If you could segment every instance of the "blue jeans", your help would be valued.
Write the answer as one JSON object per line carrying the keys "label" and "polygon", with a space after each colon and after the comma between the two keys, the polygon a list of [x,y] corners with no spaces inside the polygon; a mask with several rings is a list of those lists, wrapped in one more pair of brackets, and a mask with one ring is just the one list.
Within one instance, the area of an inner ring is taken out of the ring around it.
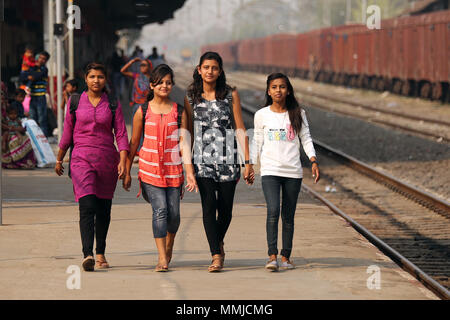
{"label": "blue jeans", "polygon": [[[141,104],[134,104],[132,108],[132,117],[133,115],[132,122],[132,129],[133,127],[133,120],[134,116],[140,105]],[[141,137],[141,138],[137,152],[139,152],[143,144],[145,130],[145,126],[143,126],[143,131]]]}
{"label": "blue jeans", "polygon": [[158,187],[142,182],[141,181],[141,186],[144,199],[152,205],[153,213],[153,221],[152,223],[154,238],[163,238],[167,236],[167,232],[174,234],[177,232],[180,222],[180,203],[181,187],[168,187],[166,188]]}
{"label": "blue jeans", "polygon": [[262,187],[267,205],[267,215],[266,226],[268,249],[268,255],[277,255],[278,253],[277,245],[278,233],[278,224],[280,213],[280,189],[282,192],[281,216],[282,218],[282,242],[283,248],[281,251],[281,255],[289,259],[292,249],[292,244],[294,229],[294,219],[298,196],[301,188],[302,179],[282,177],[278,176],[262,176]]}
{"label": "blue jeans", "polygon": [[37,122],[46,137],[50,136],[48,126],[46,97],[45,96],[32,96],[30,100],[30,117]]}

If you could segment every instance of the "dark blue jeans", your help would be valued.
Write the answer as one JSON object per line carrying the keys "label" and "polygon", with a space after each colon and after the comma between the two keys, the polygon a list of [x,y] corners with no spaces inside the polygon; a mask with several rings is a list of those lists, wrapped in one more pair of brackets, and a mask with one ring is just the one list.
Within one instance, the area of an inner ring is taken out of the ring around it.
{"label": "dark blue jeans", "polygon": [[30,100],[30,117],[34,120],[36,121],[46,137],[50,136],[48,126],[47,104],[45,95],[43,96],[32,96]]}
{"label": "dark blue jeans", "polygon": [[153,213],[153,221],[152,223],[154,238],[163,238],[167,236],[167,232],[174,234],[177,232],[180,224],[180,203],[181,187],[168,187],[166,188],[158,187],[142,182],[141,183],[142,191],[144,199],[152,205]]}
{"label": "dark blue jeans", "polygon": [[267,205],[267,215],[266,226],[268,249],[268,255],[277,255],[278,253],[277,245],[278,233],[278,224],[280,213],[280,189],[282,193],[281,209],[282,225],[282,242],[283,248],[281,251],[281,255],[289,259],[291,254],[294,229],[294,219],[298,196],[301,188],[302,179],[282,177],[278,176],[262,176],[262,187]]}

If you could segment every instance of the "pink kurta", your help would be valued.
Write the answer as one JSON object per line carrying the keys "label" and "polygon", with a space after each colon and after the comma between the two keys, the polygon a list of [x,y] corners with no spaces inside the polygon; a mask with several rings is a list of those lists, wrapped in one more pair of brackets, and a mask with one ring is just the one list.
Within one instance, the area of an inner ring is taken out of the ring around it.
{"label": "pink kurta", "polygon": [[114,135],[116,139],[119,151],[125,150],[129,151],[128,138],[126,128],[120,103],[119,102],[115,114],[114,129],[114,133],[112,131],[112,114],[108,104],[108,98],[106,93],[103,94],[98,105],[94,107],[89,100],[86,92],[83,92],[80,98],[78,107],[76,111],[76,119],[75,128],[73,128],[73,117],[70,111],[70,100],[68,101],[63,134],[59,147],[62,149],[69,149],[73,136],[74,147],[71,160],[71,173],[75,198],[77,202],[81,197],[92,194],[102,199],[112,199],[114,194],[118,178],[118,171],[117,167],[120,159],[119,153],[114,144]]}

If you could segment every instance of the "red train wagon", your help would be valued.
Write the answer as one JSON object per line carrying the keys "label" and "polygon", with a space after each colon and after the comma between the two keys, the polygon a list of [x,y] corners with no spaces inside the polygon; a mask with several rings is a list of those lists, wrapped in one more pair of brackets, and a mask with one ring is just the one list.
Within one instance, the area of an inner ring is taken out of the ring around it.
{"label": "red train wagon", "polygon": [[229,42],[228,42],[218,45],[217,51],[221,56],[222,57],[224,66],[228,68],[234,68],[237,64],[237,51],[236,53],[237,46],[237,42],[233,41]]}
{"label": "red train wagon", "polygon": [[283,34],[264,38],[243,40],[233,44],[227,42],[221,50],[227,63],[235,61],[244,69],[261,72],[281,71],[290,74],[294,73],[298,76],[317,80],[380,90],[391,90],[396,93],[420,95],[424,98],[450,99],[449,81],[450,75],[450,10],[413,16],[382,20],[380,29],[370,29],[361,24],[347,25],[321,29],[295,35]]}
{"label": "red train wagon", "polygon": [[332,62],[332,67],[333,75],[332,82],[334,83],[343,85],[347,83],[349,75],[353,73],[354,55],[354,40],[352,36],[353,30],[359,25],[346,25],[344,26],[335,27],[333,31]]}
{"label": "red train wagon", "polygon": [[254,71],[258,72],[262,71],[264,64],[264,38],[260,38],[256,39],[248,39],[240,41],[237,50],[237,54],[239,66],[246,70]]}
{"label": "red train wagon", "polygon": [[309,36],[304,33],[297,35],[296,40],[296,64],[295,62],[296,67],[295,74],[302,78],[306,78],[308,73],[310,61],[309,63]]}
{"label": "red train wagon", "polygon": [[440,99],[445,91],[447,95],[447,100],[449,97],[450,65],[450,10],[427,14],[420,17],[424,21],[420,25],[425,39],[424,48],[425,52],[423,64],[423,72],[418,80],[420,81],[420,92],[422,97],[427,98],[431,96],[434,99]]}
{"label": "red train wagon", "polygon": [[285,73],[289,75],[293,75],[295,71],[296,65],[297,48],[296,44],[296,40],[297,36],[293,34],[279,34],[266,38],[264,45],[265,50],[264,57],[264,65],[266,69],[266,72],[281,72]]}
{"label": "red train wagon", "polygon": [[330,83],[333,69],[333,54],[332,56],[333,48],[333,38],[334,28],[332,27],[320,29],[318,42],[319,40],[319,66],[320,66],[319,70],[318,81],[329,82]]}

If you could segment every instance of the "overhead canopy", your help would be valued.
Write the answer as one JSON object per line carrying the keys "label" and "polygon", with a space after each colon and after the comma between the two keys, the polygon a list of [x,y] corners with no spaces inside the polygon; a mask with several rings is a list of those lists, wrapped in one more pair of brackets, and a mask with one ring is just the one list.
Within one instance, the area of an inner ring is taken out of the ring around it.
{"label": "overhead canopy", "polygon": [[[143,25],[153,23],[162,23],[165,21],[174,17],[174,12],[183,6],[186,0],[172,0],[168,1],[154,0],[129,0],[125,1],[121,0],[103,0],[98,3],[105,11],[107,18],[116,30],[127,28],[141,28]],[[98,1],[87,0],[83,0],[81,1],[75,1],[75,3],[80,3],[81,5],[88,2],[96,2]]]}
{"label": "overhead canopy", "polygon": [[403,14],[415,15],[430,12],[449,9],[449,1],[447,0],[420,0],[412,2],[411,7],[406,10]]}

